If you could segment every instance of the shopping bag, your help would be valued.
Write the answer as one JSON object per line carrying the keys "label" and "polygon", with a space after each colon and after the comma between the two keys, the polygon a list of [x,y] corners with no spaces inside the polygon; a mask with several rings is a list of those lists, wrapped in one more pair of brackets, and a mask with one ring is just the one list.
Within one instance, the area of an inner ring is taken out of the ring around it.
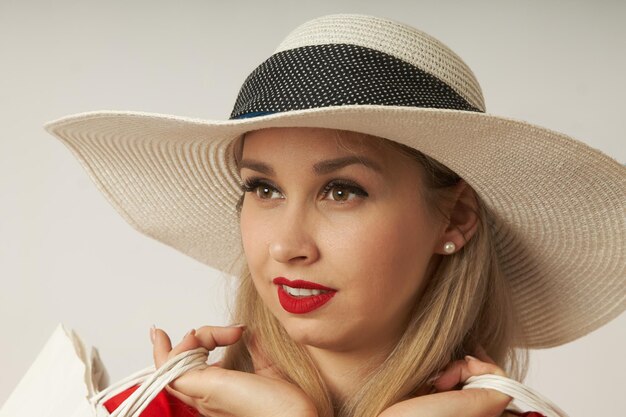
{"label": "shopping bag", "polygon": [[93,408],[88,399],[108,384],[108,375],[95,348],[87,349],[82,341],[74,331],[66,329],[63,324],[59,324],[37,357],[0,410],[0,417],[94,417]]}
{"label": "shopping bag", "polygon": [[[109,386],[107,373],[95,347],[88,348],[74,331],[66,329],[61,323],[55,330],[36,359],[0,410],[0,417],[139,417],[141,413],[159,393],[173,380],[188,370],[207,365],[208,350],[202,347],[183,352],[165,362],[157,371],[153,364]],[[107,400],[136,385],[140,386],[110,414],[104,405]]]}

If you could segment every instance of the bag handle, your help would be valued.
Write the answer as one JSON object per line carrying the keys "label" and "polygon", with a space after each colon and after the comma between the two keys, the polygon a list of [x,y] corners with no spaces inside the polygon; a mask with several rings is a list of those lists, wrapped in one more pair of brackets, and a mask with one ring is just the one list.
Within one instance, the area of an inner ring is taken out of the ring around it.
{"label": "bag handle", "polygon": [[529,387],[515,380],[505,377],[493,374],[487,374],[483,375],[469,377],[462,389],[479,388],[487,388],[499,391],[513,398],[506,408],[518,412],[531,411],[535,411],[543,414],[547,417],[569,417],[566,413],[555,404],[548,399]]}
{"label": "bag handle", "polygon": [[189,370],[200,367],[205,367],[209,352],[206,348],[201,347],[183,352],[169,359],[157,371],[153,365],[130,376],[90,398],[91,403],[97,415],[101,415],[102,403],[114,394],[129,388],[140,383],[140,387],[136,390],[118,407],[111,413],[109,417],[138,417],[154,398],[172,381]]}
{"label": "bag handle", "polygon": [[[201,347],[183,352],[165,362],[157,371],[153,365],[127,377],[90,398],[92,404],[98,415],[103,415],[97,410],[103,407],[102,403],[115,394],[141,383],[139,388],[134,392],[115,410],[111,413],[109,417],[139,417],[141,413],[156,396],[172,381],[189,370],[200,367],[206,366],[209,352],[206,348]],[[487,388],[496,390],[510,396],[512,400],[507,408],[516,412],[533,411],[539,412],[548,417],[568,417],[568,415],[554,403],[526,385],[512,379],[492,374],[469,377],[462,389],[479,388]]]}

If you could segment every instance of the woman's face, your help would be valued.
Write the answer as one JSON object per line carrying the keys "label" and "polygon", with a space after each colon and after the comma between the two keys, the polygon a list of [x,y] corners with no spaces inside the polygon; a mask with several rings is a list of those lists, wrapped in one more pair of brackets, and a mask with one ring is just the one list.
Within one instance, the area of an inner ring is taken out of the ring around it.
{"label": "woman's face", "polygon": [[[434,252],[441,243],[442,226],[427,210],[421,191],[421,170],[415,162],[391,148],[380,146],[376,139],[346,132],[339,143],[336,130],[301,128],[271,128],[246,134],[240,166],[241,177],[247,188],[241,212],[241,230],[245,254],[254,284],[264,302],[294,340],[308,346],[339,351],[383,348],[397,341],[404,329],[410,313],[438,259]],[[316,283],[327,290],[314,289]]]}

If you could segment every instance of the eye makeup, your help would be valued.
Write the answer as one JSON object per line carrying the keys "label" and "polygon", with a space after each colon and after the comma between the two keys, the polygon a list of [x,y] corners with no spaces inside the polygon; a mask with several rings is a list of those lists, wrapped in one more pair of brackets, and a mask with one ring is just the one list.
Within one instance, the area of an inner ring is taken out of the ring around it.
{"label": "eye makeup", "polygon": [[[342,179],[335,179],[328,182],[319,194],[323,197],[327,197],[332,190],[340,190],[340,194],[333,194],[334,196],[338,195],[342,196],[351,194],[358,198],[367,198],[369,195],[363,188],[354,181]],[[245,179],[241,187],[242,192],[254,192],[259,198],[264,199],[259,193],[260,188],[267,193],[272,191],[281,192],[277,186],[272,182],[266,179],[258,177],[251,177]],[[347,201],[349,200],[333,199],[333,201]]]}

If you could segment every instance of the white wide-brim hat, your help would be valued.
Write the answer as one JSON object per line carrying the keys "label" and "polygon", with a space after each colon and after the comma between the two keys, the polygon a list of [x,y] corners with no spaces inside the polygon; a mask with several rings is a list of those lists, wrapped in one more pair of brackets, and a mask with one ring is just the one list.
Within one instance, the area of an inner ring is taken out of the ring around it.
{"label": "white wide-brim hat", "polygon": [[359,15],[329,15],[308,22],[295,29],[266,61],[256,68],[244,82],[229,120],[217,121],[131,111],[97,111],[71,115],[46,123],[45,129],[63,141],[79,159],[98,187],[126,220],[139,231],[217,269],[228,272],[241,260],[241,244],[236,205],[243,192],[234,159],[233,142],[245,132],[270,127],[319,127],[354,131],[387,138],[418,150],[451,168],[476,190],[494,216],[489,220],[503,273],[509,279],[521,324],[530,348],[554,347],[581,337],[619,315],[626,308],[626,168],[608,156],[568,136],[518,120],[486,114],[481,89],[471,70],[457,55],[439,41],[411,27],[385,19]]}

